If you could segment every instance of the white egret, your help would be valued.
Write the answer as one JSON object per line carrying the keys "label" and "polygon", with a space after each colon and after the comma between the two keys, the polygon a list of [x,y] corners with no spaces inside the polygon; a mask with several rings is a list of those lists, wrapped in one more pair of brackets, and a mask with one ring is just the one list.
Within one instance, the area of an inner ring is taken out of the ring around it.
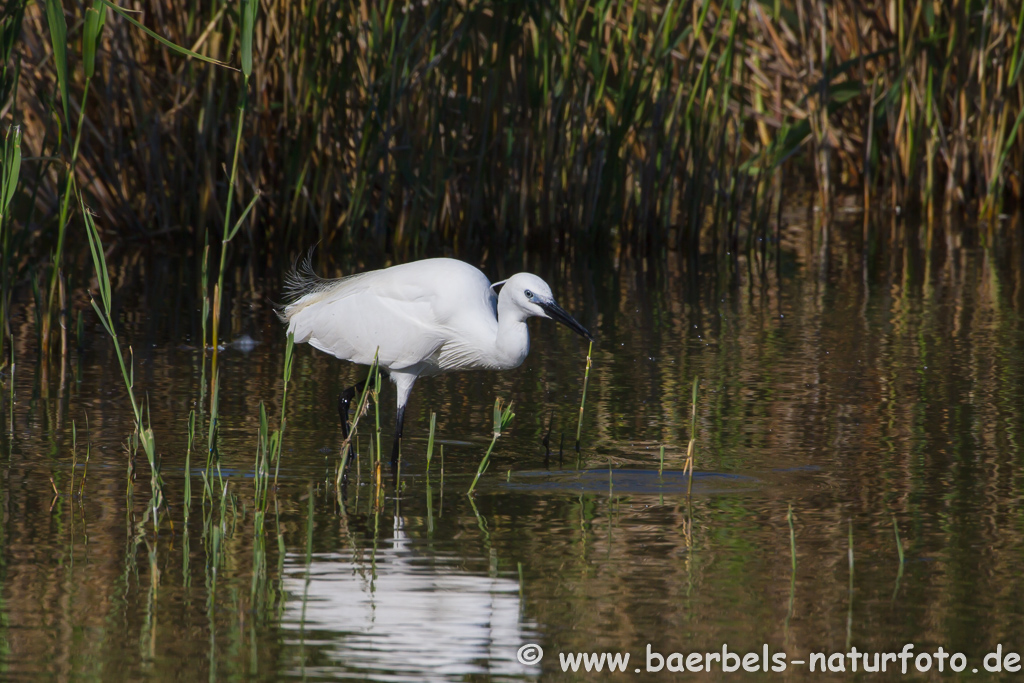
{"label": "white egret", "polygon": [[[337,358],[369,366],[377,355],[379,366],[386,369],[397,390],[397,413],[392,455],[392,469],[397,463],[403,429],[404,412],[413,385],[419,377],[473,369],[503,370],[518,367],[529,353],[529,334],[526,319],[534,316],[555,319],[592,342],[591,334],[555,302],[549,285],[536,275],[522,272],[493,285],[479,269],[464,262],[446,258],[428,259],[334,279],[317,277],[308,258],[286,278],[288,301],[280,314],[297,343],[306,343]],[[366,379],[338,396],[343,436],[348,437],[348,408],[357,391],[364,387]]]}

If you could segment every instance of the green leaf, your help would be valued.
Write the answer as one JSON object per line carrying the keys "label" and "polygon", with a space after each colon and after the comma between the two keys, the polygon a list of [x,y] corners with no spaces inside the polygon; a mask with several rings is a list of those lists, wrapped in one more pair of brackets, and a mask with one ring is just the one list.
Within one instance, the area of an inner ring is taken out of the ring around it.
{"label": "green leaf", "polygon": [[7,64],[10,58],[11,52],[15,43],[20,35],[24,11],[24,5],[21,3],[16,3],[6,2],[5,8],[9,13],[0,20],[0,64]]}
{"label": "green leaf", "polygon": [[22,134],[19,126],[14,125],[9,128],[5,143],[4,156],[2,162],[3,166],[2,177],[3,182],[0,188],[0,216],[4,216],[13,197],[20,173],[21,157],[21,140]]}
{"label": "green leaf", "polygon": [[107,0],[103,0],[104,4],[129,22],[172,50],[186,56],[194,58],[207,63],[237,71],[234,67],[215,59],[203,55],[178,45],[154,32],[129,15],[125,9],[111,3]]}
{"label": "green leaf", "polygon": [[86,16],[83,34],[83,45],[84,67],[86,78],[91,78],[95,71],[95,59],[98,41],[105,21],[106,10],[101,0],[94,0],[93,5],[86,10]]}
{"label": "green leaf", "polygon": [[112,329],[109,325],[105,313],[99,307],[94,298],[90,298],[90,302],[106,332],[113,337],[114,333]]}
{"label": "green leaf", "polygon": [[258,189],[257,192],[239,218],[227,237],[224,241],[225,243],[230,242],[241,227],[244,220],[248,215],[259,198],[261,193]]}
{"label": "green leaf", "polygon": [[850,80],[835,84],[829,86],[828,94],[830,103],[835,103],[842,104],[858,96],[864,91],[861,82]]}
{"label": "green leaf", "polygon": [[66,52],[67,46],[67,26],[62,5],[60,0],[37,0],[41,3],[45,2],[44,6],[52,44],[55,66],[57,71],[58,83],[61,94],[61,103],[63,108],[65,125],[70,128],[70,124],[68,112],[68,89],[67,56]]}
{"label": "green leaf", "polygon": [[242,24],[241,41],[242,71],[247,81],[252,71],[252,50],[255,18],[258,7],[258,0],[242,0],[241,5]]}

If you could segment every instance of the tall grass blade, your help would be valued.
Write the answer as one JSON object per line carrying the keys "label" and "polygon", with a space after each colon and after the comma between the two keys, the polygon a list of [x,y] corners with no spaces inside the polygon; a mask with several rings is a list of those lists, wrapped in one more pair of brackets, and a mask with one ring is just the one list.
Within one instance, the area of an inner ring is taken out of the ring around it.
{"label": "tall grass blade", "polygon": [[134,364],[126,365],[111,312],[111,294],[108,269],[100,236],[91,213],[87,208],[80,193],[76,190],[89,244],[98,285],[101,304],[97,305],[95,298],[90,301],[112,341],[133,411],[136,443],[142,446],[151,471],[151,505],[154,527],[158,526],[158,513],[164,502],[162,481],[157,460],[155,438],[151,427],[144,423],[142,406],[134,392]]}
{"label": "tall grass blade", "polygon": [[93,0],[92,6],[86,10],[85,24],[83,30],[83,56],[84,72],[87,79],[91,79],[94,74],[98,40],[105,22],[106,8],[102,0]]}
{"label": "tall grass blade", "polygon": [[2,163],[2,178],[0,178],[0,225],[7,217],[9,208],[15,192],[20,175],[22,153],[21,148],[22,133],[20,125],[13,125],[8,128],[5,138]]}
{"label": "tall grass blade", "polygon": [[687,449],[687,457],[684,472],[688,474],[687,492],[687,496],[691,496],[692,488],[697,423],[696,425],[697,403],[697,395],[699,382],[699,378],[695,377],[692,388],[691,403],[692,406],[691,413],[690,438]]}
{"label": "tall grass blade", "polygon": [[288,333],[286,341],[282,388],[281,410],[279,420],[279,429],[276,435],[272,456],[275,464],[274,481],[274,487],[277,488],[280,467],[281,453],[286,424],[286,410],[289,384],[291,379],[294,359],[294,333]]}
{"label": "tall grass blade", "polygon": [[[472,495],[479,480],[482,475],[486,470],[489,464],[489,460],[495,444],[502,432],[511,422],[515,415],[512,411],[513,404],[511,403],[507,406],[503,406],[502,399],[496,399],[493,411],[493,422],[494,426],[493,430],[492,439],[480,463],[476,474],[470,487],[467,492],[467,495]],[[442,467],[442,477],[443,475],[443,465]]]}
{"label": "tall grass blade", "polygon": [[436,412],[431,411],[431,413],[428,437],[427,451],[426,456],[426,466],[429,471],[431,462],[435,436],[436,424]]}
{"label": "tall grass blade", "polygon": [[586,360],[585,373],[584,381],[578,418],[577,432],[576,436],[575,447],[576,452],[579,453],[580,449],[580,445],[583,416],[590,370],[592,363],[592,353],[593,341],[588,344],[588,352]]}
{"label": "tall grass blade", "polygon": [[13,125],[8,128],[5,136],[2,157],[0,161],[0,368],[5,364],[6,357],[4,353],[5,336],[8,329],[8,309],[11,293],[11,233],[13,229],[9,208],[17,187],[21,168],[21,144],[22,134],[20,126]]}
{"label": "tall grass blade", "polygon": [[54,64],[57,74],[57,82],[61,95],[61,104],[64,115],[64,122],[66,129],[70,134],[70,121],[68,105],[69,97],[69,83],[67,59],[67,26],[61,0],[44,0],[47,23],[53,52]]}
{"label": "tall grass blade", "polygon": [[[190,57],[208,63],[235,71],[239,71],[238,70],[223,62],[206,56],[192,50],[183,47],[161,36],[133,18],[127,10],[106,0],[103,0],[105,5],[127,21],[145,33],[173,51],[185,56]],[[48,3],[56,0],[47,0]]]}
{"label": "tall grass blade", "polygon": [[258,7],[258,0],[242,0],[241,5],[242,31],[241,29],[241,48],[242,70],[247,82],[252,72],[253,40],[255,17]]}
{"label": "tall grass blade", "polygon": [[899,589],[900,584],[905,568],[905,557],[903,544],[899,533],[898,524],[894,513],[892,516],[895,539],[899,560],[899,565],[893,593],[892,600],[896,599]]}
{"label": "tall grass blade", "polygon": [[195,434],[195,409],[190,410],[188,422],[188,435],[184,479],[184,488],[183,492],[184,518],[187,525],[190,513],[191,501],[191,456],[193,449]]}

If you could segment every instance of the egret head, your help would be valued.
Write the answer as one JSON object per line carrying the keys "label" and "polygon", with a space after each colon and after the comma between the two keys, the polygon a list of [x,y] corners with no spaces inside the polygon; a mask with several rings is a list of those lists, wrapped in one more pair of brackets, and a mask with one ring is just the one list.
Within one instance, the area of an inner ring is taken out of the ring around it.
{"label": "egret head", "polygon": [[501,285],[499,301],[506,301],[519,311],[523,318],[534,316],[550,318],[564,324],[577,333],[589,340],[594,341],[589,332],[555,302],[550,286],[538,276],[528,273],[519,273],[505,281],[492,286]]}

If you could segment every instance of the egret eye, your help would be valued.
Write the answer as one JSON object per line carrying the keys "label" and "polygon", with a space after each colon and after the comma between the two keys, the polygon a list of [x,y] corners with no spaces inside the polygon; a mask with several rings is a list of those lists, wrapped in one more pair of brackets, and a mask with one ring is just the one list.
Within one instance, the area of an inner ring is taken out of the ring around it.
{"label": "egret eye", "polygon": [[524,293],[527,299],[533,299],[534,295],[531,290],[525,290],[525,292]]}

